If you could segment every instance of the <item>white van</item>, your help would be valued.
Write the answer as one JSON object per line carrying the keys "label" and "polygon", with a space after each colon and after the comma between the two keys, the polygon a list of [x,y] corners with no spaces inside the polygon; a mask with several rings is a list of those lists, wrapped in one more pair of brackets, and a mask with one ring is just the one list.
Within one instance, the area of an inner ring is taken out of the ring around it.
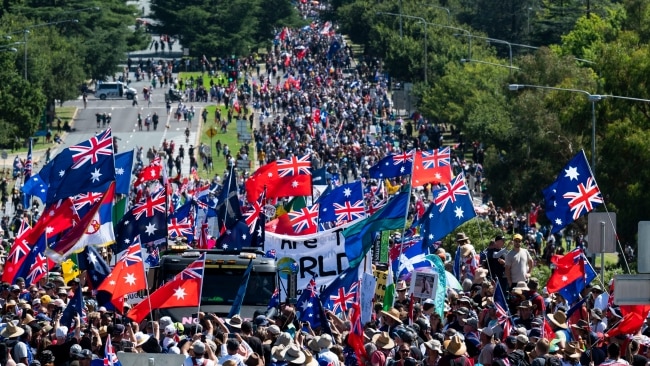
{"label": "white van", "polygon": [[126,97],[127,99],[131,100],[137,92],[135,89],[129,87],[125,84],[121,82],[104,82],[97,85],[95,93],[95,97],[104,100],[108,98],[122,98]]}

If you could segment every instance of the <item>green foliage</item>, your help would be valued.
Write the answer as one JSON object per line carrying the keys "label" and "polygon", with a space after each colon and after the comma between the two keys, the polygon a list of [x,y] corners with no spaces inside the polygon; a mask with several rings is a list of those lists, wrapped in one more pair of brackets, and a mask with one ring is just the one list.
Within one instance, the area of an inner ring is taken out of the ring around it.
{"label": "green foliage", "polygon": [[456,251],[457,246],[456,241],[456,233],[464,232],[471,240],[471,242],[477,253],[478,253],[486,249],[490,241],[498,234],[504,234],[486,220],[475,218],[465,223],[444,238],[443,241],[442,247],[453,256]]}

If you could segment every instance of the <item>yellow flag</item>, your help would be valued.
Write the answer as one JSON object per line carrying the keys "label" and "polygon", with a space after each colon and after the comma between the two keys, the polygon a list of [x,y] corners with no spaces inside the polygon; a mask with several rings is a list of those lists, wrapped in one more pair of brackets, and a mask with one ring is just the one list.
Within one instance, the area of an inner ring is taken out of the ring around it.
{"label": "yellow flag", "polygon": [[399,184],[393,185],[391,183],[388,179],[385,179],[385,185],[388,195],[392,195],[398,192],[400,188],[400,186]]}
{"label": "yellow flag", "polygon": [[79,276],[80,272],[77,265],[70,259],[68,259],[61,263],[62,271],[62,275],[66,284],[70,281]]}

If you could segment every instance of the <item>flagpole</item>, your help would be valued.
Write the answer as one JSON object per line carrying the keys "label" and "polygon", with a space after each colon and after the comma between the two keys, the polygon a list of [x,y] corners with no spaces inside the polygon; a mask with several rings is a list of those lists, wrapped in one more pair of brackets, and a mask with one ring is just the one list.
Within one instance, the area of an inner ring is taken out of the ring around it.
{"label": "flagpole", "polygon": [[[231,175],[233,174],[234,170],[234,164],[233,164],[230,169],[228,179],[228,185],[226,193],[226,203],[225,201],[226,206],[224,212],[223,225],[226,226],[226,222],[228,214],[229,200],[229,196],[231,185],[232,178]],[[220,204],[219,202],[216,204]],[[221,230],[221,228],[218,229]]]}
{"label": "flagpole", "polygon": [[[415,161],[415,155],[417,154],[417,150],[413,149],[411,159],[412,157],[412,164],[411,168],[410,177],[411,181],[409,185],[409,189],[407,199],[405,217],[404,221],[404,225],[401,232],[400,243],[400,249],[398,259],[398,264],[397,268],[399,269],[401,265],[401,259],[403,254],[404,244],[404,239],[407,223],[409,210],[410,206],[410,202],[412,190],[412,176],[414,171]],[[397,275],[398,277],[397,279],[399,283],[399,273]]]}
{"label": "flagpole", "polygon": [[[197,310],[197,322],[198,324],[201,306],[201,302],[203,285],[204,277],[206,276],[202,276],[201,279],[201,285],[199,291],[199,300]],[[207,254],[204,252],[202,253],[203,257],[203,271],[205,274],[205,265]],[[193,320],[192,320],[193,322],[195,321]]]}
{"label": "flagpole", "polygon": [[153,310],[151,300],[150,286],[149,286],[147,273],[145,272],[144,274],[146,287],[147,297],[147,299],[149,307],[149,312],[152,318],[151,320],[153,320]]}

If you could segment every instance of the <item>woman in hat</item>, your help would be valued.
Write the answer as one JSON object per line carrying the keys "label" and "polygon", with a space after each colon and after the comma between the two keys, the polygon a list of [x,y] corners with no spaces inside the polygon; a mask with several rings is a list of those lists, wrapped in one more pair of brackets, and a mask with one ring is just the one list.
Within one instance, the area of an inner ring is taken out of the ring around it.
{"label": "woman in hat", "polygon": [[386,361],[395,345],[394,341],[390,337],[388,333],[384,331],[376,334],[372,338],[372,343],[376,345],[377,350],[370,355],[370,362],[372,366],[382,366],[386,365]]}
{"label": "woman in hat", "polygon": [[438,366],[471,366],[472,364],[466,356],[466,345],[459,335],[457,334],[452,336],[443,343],[445,351],[438,364]]}
{"label": "woman in hat", "polygon": [[442,346],[441,342],[435,339],[432,339],[428,341],[423,343],[425,350],[425,358],[422,363],[422,366],[437,366],[441,356],[442,352]]}

